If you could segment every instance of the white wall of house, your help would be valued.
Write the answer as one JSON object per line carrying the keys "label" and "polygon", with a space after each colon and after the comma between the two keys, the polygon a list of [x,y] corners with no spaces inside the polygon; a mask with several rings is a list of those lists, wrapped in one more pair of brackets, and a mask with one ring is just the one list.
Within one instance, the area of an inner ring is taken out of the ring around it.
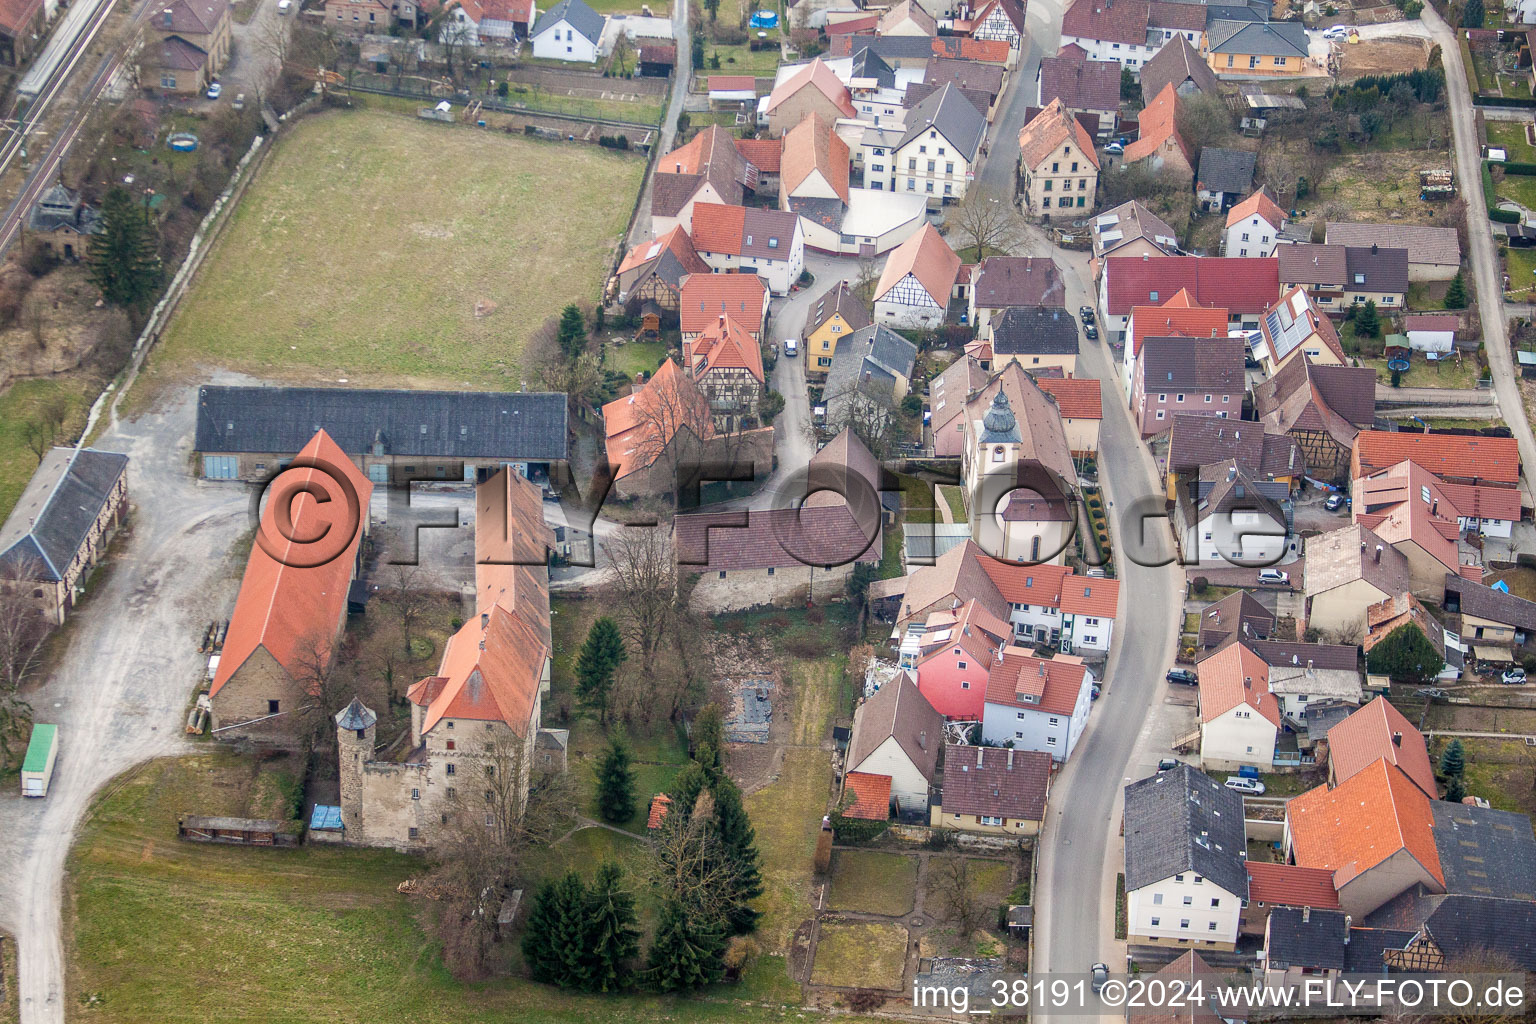
{"label": "white wall of house", "polygon": [[[892,782],[891,793],[901,810],[927,810],[929,782],[895,739],[888,736],[877,749],[857,765],[850,764],[848,770],[869,774],[890,776]],[[935,744],[943,742],[943,736],[929,736],[926,742]]]}
{"label": "white wall of house", "polygon": [[943,324],[947,311],[947,295],[939,302],[929,295],[913,275],[908,274],[875,302],[874,307],[876,321],[891,327],[922,328],[934,328]]}
{"label": "white wall of house", "polygon": [[768,259],[751,256],[739,256],[735,254],[699,251],[699,257],[717,273],[745,272],[757,274],[765,280],[771,293],[777,295],[787,294],[804,269],[804,235],[797,220],[796,228],[785,259]]}
{"label": "white wall of house", "polygon": [[931,201],[961,199],[965,196],[970,160],[942,135],[931,129],[895,151],[893,165],[896,191],[923,195]]}
{"label": "white wall of house", "polygon": [[1240,921],[1241,899],[1210,880],[1189,871],[1127,892],[1127,928],[1132,940],[1141,939],[1153,940],[1159,944],[1185,944],[1195,947],[1207,942],[1230,945],[1236,943]]}
{"label": "white wall of house", "polygon": [[1512,530],[1512,521],[1495,519],[1480,519],[1468,517],[1458,517],[1458,526],[1463,530],[1475,529],[1484,536],[1500,538],[1510,538]]}
{"label": "white wall of house", "polygon": [[1230,709],[1201,726],[1201,766],[1222,770],[1232,770],[1241,765],[1252,765],[1268,771],[1272,767],[1276,740],[1276,727],[1250,706],[1244,705]]}
{"label": "white wall of house", "polygon": [[986,743],[1000,746],[1011,742],[1013,749],[1043,751],[1051,754],[1056,761],[1064,761],[1069,757],[1086,724],[1092,701],[1091,693],[1094,677],[1092,671],[1086,671],[1076,703],[1071,714],[1046,712],[1037,708],[990,702],[984,704],[982,735]]}
{"label": "white wall of house", "polygon": [[1256,213],[1227,228],[1224,237],[1225,242],[1222,255],[1230,257],[1267,257],[1273,255],[1278,245],[1278,228]]}
{"label": "white wall of house", "polygon": [[1183,549],[1187,553],[1198,552],[1199,565],[1220,567],[1228,564],[1252,566],[1271,564],[1286,555],[1288,539],[1284,525],[1257,511],[1236,511],[1210,515],[1185,531]]}
{"label": "white wall of house", "polygon": [[1042,644],[1060,644],[1063,653],[1079,654],[1090,653],[1107,653],[1111,645],[1114,625],[1114,619],[1110,618],[1063,614],[1059,608],[1050,606],[1011,604],[1009,620],[1014,627],[1014,634],[1017,639]]}
{"label": "white wall of house", "polygon": [[1411,330],[1407,332],[1410,349],[1423,352],[1449,353],[1452,349],[1454,342],[1454,331],[1443,331]]}
{"label": "white wall of house", "polygon": [[[1064,34],[1060,38],[1060,47],[1064,48],[1074,43],[1087,51],[1088,59],[1102,61],[1119,61],[1136,72],[1162,48],[1175,34],[1172,30],[1160,31],[1161,38],[1151,45],[1135,44],[1126,44]],[[1203,32],[1192,30],[1180,33],[1199,51],[1201,45]]]}
{"label": "white wall of house", "polygon": [[573,62],[595,63],[598,58],[598,43],[585,37],[563,19],[533,37],[533,53],[535,57]]}

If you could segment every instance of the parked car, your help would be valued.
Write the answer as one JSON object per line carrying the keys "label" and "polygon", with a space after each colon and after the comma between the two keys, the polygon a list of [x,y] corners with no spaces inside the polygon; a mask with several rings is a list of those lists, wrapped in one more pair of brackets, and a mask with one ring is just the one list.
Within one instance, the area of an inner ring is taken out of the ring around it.
{"label": "parked car", "polygon": [[1079,312],[1082,323],[1086,325],[1092,325],[1095,321],[1095,315],[1092,307],[1085,305],[1080,308]]}
{"label": "parked car", "polygon": [[1158,761],[1157,768],[1157,772],[1160,773],[1177,768],[1180,762],[1173,758],[1163,758]]}
{"label": "parked car", "polygon": [[784,342],[784,352],[786,356],[792,357],[797,355],[798,347],[798,341],[794,338],[787,338]]}
{"label": "parked car", "polygon": [[222,92],[221,84],[217,82],[213,82],[209,86],[206,92],[207,99],[218,99]]}
{"label": "parked car", "polygon": [[1333,40],[1346,38],[1349,33],[1349,27],[1339,24],[1330,27],[1324,31],[1322,37],[1328,40]]}
{"label": "parked car", "polygon": [[1527,673],[1525,668],[1517,666],[1505,670],[1502,674],[1501,679],[1503,683],[1511,685],[1521,685],[1527,683]]}
{"label": "parked car", "polygon": [[1098,683],[1093,683],[1091,690],[1091,699],[1095,701],[1099,699],[1101,695],[1101,685]]}
{"label": "parked car", "polygon": [[1345,496],[1336,492],[1328,496],[1323,505],[1327,511],[1334,512],[1340,510],[1345,505]]}
{"label": "parked car", "polygon": [[232,102],[232,107],[236,110],[243,110],[245,105],[245,93],[238,93]]}
{"label": "parked car", "polygon": [[1095,993],[1101,992],[1109,978],[1109,972],[1106,964],[1100,962],[1092,965],[1091,970],[1091,982],[1092,988]]}
{"label": "parked car", "polygon": [[1248,795],[1263,795],[1265,791],[1264,783],[1256,779],[1233,776],[1227,778],[1224,784],[1226,788]]}
{"label": "parked car", "polygon": [[1124,151],[1123,143],[1118,142],[1112,142],[1105,146],[1105,153],[1113,155],[1122,155]]}
{"label": "parked car", "polygon": [[1089,340],[1098,340],[1098,333],[1094,324],[1090,323],[1085,326],[1084,331],[1085,337]]}
{"label": "parked car", "polygon": [[1167,673],[1166,678],[1169,683],[1181,685],[1197,685],[1199,680],[1195,671],[1180,669],[1174,669]]}
{"label": "parked car", "polygon": [[1272,569],[1262,569],[1258,574],[1258,582],[1262,585],[1274,585],[1279,586],[1288,585],[1290,581],[1288,573],[1280,570]]}
{"label": "parked car", "polygon": [[277,11],[280,17],[281,16],[287,15],[291,9],[291,0],[279,0],[277,7]]}

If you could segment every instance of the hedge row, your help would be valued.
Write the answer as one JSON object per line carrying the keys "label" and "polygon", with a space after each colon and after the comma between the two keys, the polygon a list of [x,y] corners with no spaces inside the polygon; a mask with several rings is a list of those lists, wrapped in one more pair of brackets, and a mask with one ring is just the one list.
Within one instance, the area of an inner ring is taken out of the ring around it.
{"label": "hedge row", "polygon": [[1475,97],[1475,104],[1485,106],[1519,108],[1536,108],[1536,98],[1512,97],[1480,94]]}
{"label": "hedge row", "polygon": [[[1498,223],[1517,224],[1522,220],[1519,211],[1498,209],[1495,204],[1496,195],[1489,162],[1482,161],[1482,184],[1487,214],[1490,220]],[[1523,164],[1520,166],[1532,166]]]}
{"label": "hedge row", "polygon": [[1536,163],[1518,162],[1505,162],[1499,165],[1503,169],[1506,175],[1510,174],[1524,176],[1536,176]]}

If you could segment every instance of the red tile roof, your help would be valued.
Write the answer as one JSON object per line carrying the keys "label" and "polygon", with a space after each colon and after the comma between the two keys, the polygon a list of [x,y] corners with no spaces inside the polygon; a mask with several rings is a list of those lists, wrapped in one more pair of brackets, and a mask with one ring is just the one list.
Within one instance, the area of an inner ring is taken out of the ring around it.
{"label": "red tile roof", "polygon": [[1146,45],[1150,5],[1144,0],[1076,0],[1063,14],[1060,35],[1138,45]]}
{"label": "red tile roof", "polygon": [[683,356],[690,369],[690,376],[696,381],[702,381],[709,372],[717,370],[746,369],[760,383],[765,379],[760,346],[740,324],[728,315],[721,314],[695,338],[683,341]]}
{"label": "red tile roof", "polygon": [[748,75],[715,75],[707,77],[707,90],[712,91],[748,91],[755,90],[756,80],[754,76]]}
{"label": "red tile roof", "polygon": [[660,827],[670,809],[671,801],[670,797],[664,793],[658,793],[653,798],[649,807],[647,828],[653,830]]}
{"label": "red tile roof", "polygon": [[628,251],[619,268],[619,273],[623,274],[661,257],[664,252],[671,251],[688,274],[710,273],[710,268],[698,255],[690,237],[682,226],[678,225],[652,242],[637,246]]}
{"label": "red tile roof", "polygon": [[1361,474],[1373,473],[1409,459],[1435,474],[1448,477],[1475,478],[1495,483],[1518,484],[1520,462],[1517,442],[1512,438],[1366,430],[1359,433],[1354,444]]}
{"label": "red tile roof", "polygon": [[[281,473],[273,484],[258,528],[269,543],[253,543],[210,694],[215,697],[240,667],[260,648],[265,649],[294,680],[303,678],[306,663],[326,654],[345,614],[348,591],[372,491],[371,482],[323,429],[296,456],[295,465]],[[319,559],[319,546],[310,551],[291,538],[324,537],[331,531],[351,538],[347,545],[317,566],[305,567],[302,562]],[[273,520],[280,508],[288,512],[292,520],[286,532]],[[323,502],[303,488],[313,486],[329,498]],[[359,503],[354,509],[347,494],[348,487]]]}
{"label": "red tile roof", "polygon": [[[1084,681],[1086,669],[1080,658],[1058,654],[1049,659],[1035,658],[1025,648],[1013,646],[1004,648],[1001,660],[994,660],[989,674],[985,702],[1038,710],[1053,714],[1072,714]],[[1036,700],[1026,701],[1025,696],[1033,696]]]}
{"label": "red tile roof", "polygon": [[696,250],[703,252],[757,257],[767,260],[789,261],[799,224],[797,215],[787,211],[699,202],[695,205],[692,220],[692,235]]}
{"label": "red tile roof", "polygon": [[1064,419],[1102,419],[1102,403],[1101,382],[1096,378],[1050,378],[1041,376],[1036,381],[1040,388],[1055,399]]}
{"label": "red tile roof", "polygon": [[882,821],[890,817],[891,776],[849,771],[845,778],[845,798],[850,796],[854,799],[841,812],[843,817]]}
{"label": "red tile roof", "polygon": [[737,139],[734,144],[744,158],[766,174],[780,174],[783,146],[782,139]]}
{"label": "red tile roof", "polygon": [[1439,487],[1444,496],[1450,500],[1460,515],[1470,518],[1518,521],[1521,517],[1520,493],[1517,488],[1455,483],[1440,480]]}
{"label": "red tile roof", "polygon": [[1209,308],[1190,305],[1188,291],[1181,289],[1178,294],[1162,305],[1140,305],[1132,307],[1130,324],[1131,330],[1130,342],[1132,356],[1139,354],[1143,340],[1150,337],[1223,338],[1227,336],[1229,313],[1224,307]]}
{"label": "red tile roof", "polygon": [[848,145],[834,131],[834,123],[814,113],[807,116],[797,125],[784,134],[782,148],[782,187],[785,193],[792,194],[815,172],[819,172],[826,183],[845,204],[849,200],[850,153]]}
{"label": "red tile roof", "polygon": [[1122,158],[1127,165],[1156,155],[1170,140],[1178,148],[1187,163],[1192,167],[1194,162],[1194,156],[1190,147],[1178,131],[1176,118],[1177,104],[1177,94],[1171,82],[1139,114],[1139,137],[1125,148]]}
{"label": "red tile roof", "polygon": [[21,32],[30,30],[31,24],[43,6],[43,0],[3,0],[0,4],[0,27],[13,37],[18,36]]}
{"label": "red tile roof", "polygon": [[1203,723],[1212,721],[1231,710],[1245,705],[1278,728],[1282,724],[1278,702],[1269,689],[1269,665],[1242,642],[1231,644],[1198,663],[1200,717]]}
{"label": "red tile roof", "polygon": [[1248,901],[1272,905],[1338,910],[1340,906],[1331,870],[1277,863],[1246,861],[1245,866],[1249,876]]}
{"label": "red tile roof", "polygon": [[877,301],[911,273],[931,298],[942,306],[947,306],[961,261],[931,223],[925,222],[921,229],[890,252],[874,293]]}
{"label": "red tile roof", "polygon": [[938,56],[996,64],[1006,64],[1010,58],[1010,47],[1007,41],[1000,40],[981,40],[959,36],[938,36],[932,39],[932,47],[934,54]]}
{"label": "red tile roof", "polygon": [[1268,195],[1266,189],[1260,188],[1251,195],[1233,206],[1228,213],[1225,225],[1229,227],[1252,216],[1258,216],[1277,229],[1287,220],[1285,213]]}
{"label": "red tile roof", "polygon": [[692,381],[687,379],[674,361],[668,358],[647,383],[630,395],[605,404],[602,411],[605,434],[605,451],[615,479],[649,466],[656,461],[678,430],[686,426],[706,436],[714,433],[707,400]]}
{"label": "red tile roof", "polygon": [[1225,308],[1234,314],[1262,314],[1280,295],[1278,262],[1274,257],[1260,258],[1171,256],[1110,256],[1105,261],[1105,272],[1108,276],[1108,315],[1125,316],[1134,306],[1163,303],[1182,289],[1188,290],[1195,305],[1211,308]]}
{"label": "red tile roof", "polygon": [[811,63],[782,81],[772,90],[765,111],[770,114],[781,104],[804,88],[809,87],[820,91],[845,117],[854,117],[858,114],[851,100],[849,90],[820,58],[816,58]]}
{"label": "red tile roof", "polygon": [[873,31],[881,18],[876,13],[867,16],[859,17],[836,22],[828,21],[825,31],[828,36],[842,35]]}
{"label": "red tile roof", "polygon": [[1383,697],[1378,696],[1330,729],[1327,738],[1333,776],[1337,782],[1346,781],[1383,758],[1398,768],[1431,799],[1438,798],[1438,791],[1424,737],[1414,725]]}
{"label": "red tile roof", "polygon": [[965,745],[950,745],[946,748],[944,781],[940,800],[945,814],[969,814],[998,817],[1011,820],[1041,821],[1044,817],[1053,758],[1048,751],[1005,750]]}
{"label": "red tile roof", "polygon": [[766,283],[755,274],[695,274],[684,279],[680,292],[680,331],[686,335],[701,332],[722,313],[728,314],[755,336],[760,333],[768,295]]}
{"label": "red tile roof", "polygon": [[1323,785],[1291,799],[1286,808],[1287,825],[1297,865],[1331,869],[1338,888],[1401,850],[1406,850],[1439,885],[1444,886],[1444,876],[1432,830],[1433,817],[1430,799],[1401,771],[1380,758],[1331,790]]}
{"label": "red tile roof", "polygon": [[1055,97],[1021,129],[1018,140],[1021,154],[1022,166],[1035,169],[1064,143],[1070,141],[1075,143],[1087,162],[1097,170],[1099,163],[1091,138],[1080,122],[1069,112],[1061,97]]}

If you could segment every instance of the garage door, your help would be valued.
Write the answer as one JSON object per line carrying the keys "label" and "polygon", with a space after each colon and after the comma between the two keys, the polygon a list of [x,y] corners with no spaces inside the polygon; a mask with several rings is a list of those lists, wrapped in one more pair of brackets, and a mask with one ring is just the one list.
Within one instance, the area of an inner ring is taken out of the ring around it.
{"label": "garage door", "polygon": [[368,477],[371,482],[377,484],[387,484],[389,481],[389,468],[388,464],[380,463],[375,463],[368,466]]}
{"label": "garage door", "polygon": [[205,455],[203,459],[204,477],[211,480],[233,480],[238,478],[238,458],[234,456],[223,456]]}

